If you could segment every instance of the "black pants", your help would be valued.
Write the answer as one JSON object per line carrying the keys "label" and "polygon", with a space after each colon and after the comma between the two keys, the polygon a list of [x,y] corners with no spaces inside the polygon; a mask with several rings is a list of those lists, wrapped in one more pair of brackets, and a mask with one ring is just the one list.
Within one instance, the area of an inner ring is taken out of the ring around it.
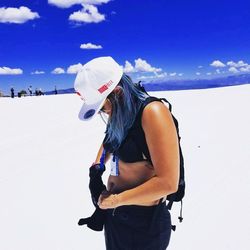
{"label": "black pants", "polygon": [[171,234],[171,217],[169,211],[166,206],[165,202],[158,205],[150,206],[140,206],[134,205],[117,207],[116,209],[107,209],[106,220],[104,227],[106,250],[165,250],[168,246]]}

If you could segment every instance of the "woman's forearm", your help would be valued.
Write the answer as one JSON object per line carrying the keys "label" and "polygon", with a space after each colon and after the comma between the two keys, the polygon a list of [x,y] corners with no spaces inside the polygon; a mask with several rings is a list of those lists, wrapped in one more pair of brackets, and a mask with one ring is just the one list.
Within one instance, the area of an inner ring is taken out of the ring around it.
{"label": "woman's forearm", "polygon": [[99,149],[94,163],[99,163],[102,155],[103,150],[103,146],[102,143]]}
{"label": "woman's forearm", "polygon": [[162,177],[155,176],[142,184],[136,187],[122,192],[118,194],[100,195],[98,202],[99,207],[102,209],[114,208],[125,205],[145,205],[145,203],[153,202],[165,196],[176,192],[178,187],[176,184],[175,178],[171,179],[167,179]]}
{"label": "woman's forearm", "polygon": [[155,176],[150,179],[144,183],[136,187],[122,192],[122,193],[118,194],[116,198],[118,199],[119,205],[141,205],[147,202],[149,202],[157,200],[165,196],[175,192],[177,191],[173,186],[169,185],[165,179],[160,178],[156,176]]}

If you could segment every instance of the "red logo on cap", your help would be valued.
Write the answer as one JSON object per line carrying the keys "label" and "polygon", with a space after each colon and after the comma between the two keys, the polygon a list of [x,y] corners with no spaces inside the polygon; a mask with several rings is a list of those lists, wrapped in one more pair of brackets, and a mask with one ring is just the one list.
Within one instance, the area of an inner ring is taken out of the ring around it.
{"label": "red logo on cap", "polygon": [[105,91],[109,89],[108,88],[113,84],[113,82],[111,79],[110,81],[101,86],[98,90],[101,94]]}

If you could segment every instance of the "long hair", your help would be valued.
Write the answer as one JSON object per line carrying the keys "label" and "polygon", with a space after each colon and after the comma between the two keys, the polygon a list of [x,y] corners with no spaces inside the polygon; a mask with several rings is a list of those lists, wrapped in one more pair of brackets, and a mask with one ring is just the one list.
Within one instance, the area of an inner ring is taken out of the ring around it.
{"label": "long hair", "polygon": [[132,126],[134,122],[138,112],[142,104],[148,96],[145,92],[142,91],[138,85],[132,82],[131,78],[124,73],[118,85],[121,89],[120,93],[113,92],[107,97],[111,101],[112,107],[112,113],[107,125],[105,141],[104,142],[109,144],[111,152],[113,152],[118,149],[129,130]]}

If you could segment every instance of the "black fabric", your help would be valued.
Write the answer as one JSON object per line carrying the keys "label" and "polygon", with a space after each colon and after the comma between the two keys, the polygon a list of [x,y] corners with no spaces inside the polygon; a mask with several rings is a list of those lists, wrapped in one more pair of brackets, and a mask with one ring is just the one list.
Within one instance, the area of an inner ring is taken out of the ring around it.
{"label": "black fabric", "polygon": [[[177,192],[174,193],[167,196],[167,200],[169,201],[168,208],[171,209],[173,202],[183,201],[182,200],[185,194],[185,181],[184,164],[184,160],[182,151],[180,143],[181,138],[179,134],[179,125],[177,120],[171,112],[171,114],[176,128],[177,136],[178,136],[179,152],[180,161],[179,168],[180,172],[179,183]],[[148,148],[145,139],[145,137],[144,133],[139,133],[139,136],[137,141],[137,145],[141,148],[142,152],[146,155],[147,159],[151,160]],[[163,101],[167,103],[168,103],[170,112],[172,111],[172,107],[170,103],[164,98],[149,97],[150,98],[147,98],[141,109],[139,115],[138,113],[138,117],[142,116],[143,109],[145,108],[147,104],[152,102],[155,101]],[[141,121],[137,119],[138,127]],[[181,221],[183,220],[182,216],[180,216],[179,220]],[[134,132],[134,138],[136,135],[135,130]],[[141,129],[143,132],[142,128]]]}
{"label": "black fabric", "polygon": [[130,129],[129,130],[127,135],[124,139],[118,150],[114,152],[112,152],[111,148],[112,148],[109,144],[104,141],[106,141],[106,137],[104,138],[103,145],[104,147],[108,152],[115,153],[119,158],[121,160],[124,162],[131,163],[146,160],[151,162],[149,152],[146,141],[145,136],[143,129],[141,125],[141,121],[142,113],[145,107],[150,103],[154,101],[161,101],[160,99],[153,97],[148,97],[144,102],[139,110],[134,123]]}
{"label": "black fabric", "polygon": [[103,183],[102,179],[102,175],[105,170],[105,165],[97,164],[93,165],[89,168],[89,178],[90,176],[89,187],[93,204],[96,208],[94,212],[91,216],[86,218],[82,218],[78,221],[78,225],[81,226],[86,224],[89,228],[95,231],[102,231],[106,216],[106,210],[101,210],[97,204],[100,195],[105,189],[106,191],[106,187]]}
{"label": "black fabric", "polygon": [[100,165],[102,164],[95,164],[90,167],[89,172],[90,181],[89,182],[89,187],[91,195],[92,201],[95,207],[97,204],[99,197],[102,192],[102,191],[106,190],[106,187],[103,183],[102,179],[102,175],[106,169],[104,164],[102,168]]}
{"label": "black fabric", "polygon": [[[135,205],[127,206],[122,206],[115,209],[107,209],[107,219],[104,226],[104,231],[106,247],[107,250],[164,250],[167,248],[170,239],[172,226],[171,225],[171,216],[164,202],[159,205],[151,206],[139,206]],[[157,215],[155,213],[157,207]]]}
{"label": "black fabric", "polygon": [[[106,188],[101,179],[103,171],[99,171],[98,167],[94,169],[90,169],[90,190],[93,203],[97,208],[93,215],[88,218],[79,220],[79,223],[87,223],[88,227],[97,231],[101,231],[104,223],[106,228],[105,233],[105,237],[107,248],[109,250],[116,249],[114,250],[125,249],[166,249],[169,241],[170,233],[168,238],[168,231],[163,232],[164,237],[161,239],[161,233],[152,238],[147,233],[152,232],[151,230],[147,230],[146,234],[142,233],[143,230],[139,233],[137,238],[135,239],[129,228],[133,228],[133,220],[136,227],[142,223],[142,221],[161,221],[158,219],[162,214],[162,210],[165,211],[165,217],[168,212],[170,219],[169,208],[170,210],[174,201],[181,201],[185,193],[184,168],[184,162],[181,148],[179,142],[180,155],[180,175],[178,191],[176,193],[166,196],[169,201],[169,206],[163,206],[161,201],[154,209],[154,213],[146,218],[142,219],[144,213],[145,218],[145,212],[151,210],[142,208],[144,206],[126,206],[118,207],[115,211],[111,210],[107,210],[102,214],[98,208],[97,203],[100,193]],[[148,97],[145,101],[138,113],[135,121],[119,149],[119,150],[114,153],[123,161],[127,163],[145,160],[143,156],[146,156],[146,160],[151,161],[149,152],[146,141],[144,132],[141,125],[141,118],[144,108],[150,103],[154,101],[161,101],[163,100],[169,104],[169,109],[171,112],[171,104],[165,99],[159,99],[155,97]],[[140,208],[142,214],[135,217],[131,215],[128,225],[120,228],[118,223],[119,219],[111,217],[110,211],[114,212],[126,210],[124,211],[133,211],[137,210],[136,207]],[[125,235],[122,241],[127,242],[123,248],[117,240],[123,231]],[[180,141],[178,122],[173,115],[172,115],[177,131],[179,141]],[[143,243],[144,238],[148,239],[152,239],[152,245]],[[163,217],[162,224],[166,223],[171,232],[171,219],[167,224]],[[110,153],[108,144],[103,143],[104,149]],[[128,242],[137,242],[138,242],[138,246],[134,243],[133,246]],[[182,221],[182,215],[178,218]],[[148,224],[143,226],[148,228]],[[151,227],[155,224],[150,223]],[[119,229],[116,233],[115,229]]]}
{"label": "black fabric", "polygon": [[[180,164],[179,163],[180,172],[179,183],[177,192],[174,193],[167,196],[167,200],[169,201],[168,207],[169,211],[172,207],[173,202],[183,201],[182,200],[185,194],[185,185],[184,160],[180,143],[181,138],[179,134],[179,125],[177,120],[172,113],[172,105],[164,98],[160,98],[149,96],[144,102],[139,111],[137,115],[134,123],[120,147],[115,153],[122,161],[130,163],[132,162],[141,161],[145,159],[152,163],[144,132],[141,123],[141,119],[144,108],[150,103],[156,101],[164,102],[168,103],[170,112],[174,122],[176,129],[178,137],[179,148]],[[146,93],[145,89],[141,86],[138,87],[142,88],[140,89]],[[183,219],[180,214],[179,220],[182,221]],[[143,154],[145,157],[144,159]]]}
{"label": "black fabric", "polygon": [[[142,127],[141,120],[143,111],[146,106],[150,103],[156,101],[164,102],[168,103],[170,112],[172,111],[172,107],[170,103],[164,98],[160,98],[149,96],[144,102],[139,111],[136,117],[135,121],[133,125],[128,132],[127,136],[126,136],[118,150],[114,153],[123,161],[129,163],[146,160],[152,163],[144,132]],[[179,125],[177,120],[172,113],[171,113],[176,129],[178,137],[179,144],[180,166],[180,174],[178,190],[177,192],[170,195],[166,198],[170,201],[169,208],[171,208],[173,201],[181,201],[185,194],[185,186],[184,161],[181,147],[180,142],[181,137],[179,135]],[[103,143],[105,150],[109,151],[109,145],[105,143],[105,138]]]}
{"label": "black fabric", "polygon": [[98,207],[97,206],[94,212],[91,216],[86,218],[82,218],[78,221],[78,225],[81,226],[85,225],[85,224],[91,229],[95,231],[102,231],[103,229],[104,224],[106,217],[106,210],[103,210]]}

